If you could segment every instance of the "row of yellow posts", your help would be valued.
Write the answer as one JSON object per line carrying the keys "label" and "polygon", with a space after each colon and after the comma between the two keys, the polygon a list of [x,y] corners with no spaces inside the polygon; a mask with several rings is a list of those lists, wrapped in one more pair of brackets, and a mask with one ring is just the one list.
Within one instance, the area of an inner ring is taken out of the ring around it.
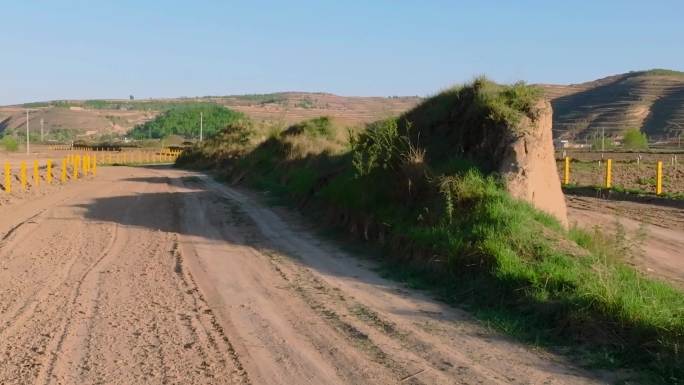
{"label": "row of yellow posts", "polygon": [[[657,161],[656,168],[656,172],[655,185],[656,195],[661,195],[662,193],[663,165],[663,161]],[[605,168],[604,187],[608,189],[613,188],[612,179],[612,159],[607,159],[605,164]],[[563,185],[570,185],[570,157],[564,157],[564,166]]]}
{"label": "row of yellow posts", "polygon": [[[60,182],[65,183],[70,180],[78,180],[80,176],[96,175],[98,165],[115,165],[166,163],[174,162],[182,151],[165,149],[159,152],[144,151],[130,152],[100,152],[99,158],[96,154],[91,153],[81,154],[70,154],[61,160],[60,175]],[[4,167],[4,190],[9,193],[12,191],[12,170],[9,162],[5,162]],[[19,181],[23,191],[27,190],[28,182],[27,161],[20,162]],[[53,160],[47,159],[45,166],[45,173],[44,178],[47,184],[52,184],[54,179],[53,170]],[[33,186],[38,187],[41,182],[41,168],[38,160],[33,160]]]}
{"label": "row of yellow posts", "polygon": [[[75,180],[79,179],[79,173],[84,176],[97,174],[98,159],[95,155],[87,154],[74,154],[66,157],[61,160],[60,176],[60,182],[65,183],[70,180]],[[12,188],[12,178],[13,176],[11,166],[9,162],[5,162],[4,167],[4,191],[11,194]],[[27,166],[27,161],[20,161],[19,180],[23,192],[28,189]],[[47,159],[45,169],[45,180],[47,184],[52,184],[54,179],[53,170],[53,160]],[[38,160],[33,160],[33,184],[36,188],[40,186],[41,178],[40,168]]]}
{"label": "row of yellow posts", "polygon": [[122,165],[131,164],[142,164],[165,163],[170,163],[175,162],[176,158],[180,155],[181,151],[175,150],[164,150],[159,152],[145,151],[132,151],[112,152],[102,153],[101,158],[104,164],[118,164]]}

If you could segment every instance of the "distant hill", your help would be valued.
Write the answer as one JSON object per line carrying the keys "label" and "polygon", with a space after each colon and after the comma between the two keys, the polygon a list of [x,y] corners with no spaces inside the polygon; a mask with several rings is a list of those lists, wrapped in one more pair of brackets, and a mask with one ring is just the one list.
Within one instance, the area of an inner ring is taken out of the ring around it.
{"label": "distant hill", "polygon": [[365,123],[391,116],[396,116],[413,107],[422,99],[418,97],[349,97],[323,93],[286,92],[280,93],[247,95],[211,96],[192,98],[141,100],[67,100],[31,103],[15,106],[0,107],[0,132],[24,130],[25,124],[25,108],[31,108],[31,127],[33,132],[39,132],[42,117],[46,132],[61,133],[67,131],[74,136],[97,136],[109,133],[122,134],[127,132],[135,126],[150,120],[174,106],[199,103],[215,103],[244,113],[256,120],[278,121],[289,124],[324,115],[331,116],[340,122],[352,125]]}
{"label": "distant hill", "polygon": [[[118,135],[128,132],[135,126],[150,120],[173,106],[206,102],[215,103],[246,114],[254,120],[276,121],[289,124],[325,115],[332,117],[344,124],[357,125],[400,114],[416,106],[423,99],[419,97],[348,97],[325,93],[285,92],[267,94],[212,96],[187,98],[140,100],[71,100],[31,103],[18,106],[0,107],[0,132],[23,130],[25,122],[25,108],[31,108],[31,126],[38,132],[42,117],[47,132],[58,133],[53,137],[63,138],[67,136],[98,136],[109,133]],[[684,132],[684,72],[656,69],[657,70],[629,72],[579,84],[565,85],[541,84],[546,97],[551,100],[554,111],[554,137],[577,139],[588,139],[604,130],[607,136],[619,137],[628,128],[638,128],[654,140],[672,138]]]}
{"label": "distant hill", "polygon": [[540,85],[544,90],[547,98],[551,99],[554,111],[554,137],[581,139],[589,138],[604,129],[607,136],[617,137],[630,128],[638,128],[652,139],[662,139],[676,137],[680,132],[684,134],[684,72],[658,69],[646,71],[630,72],[576,85]]}

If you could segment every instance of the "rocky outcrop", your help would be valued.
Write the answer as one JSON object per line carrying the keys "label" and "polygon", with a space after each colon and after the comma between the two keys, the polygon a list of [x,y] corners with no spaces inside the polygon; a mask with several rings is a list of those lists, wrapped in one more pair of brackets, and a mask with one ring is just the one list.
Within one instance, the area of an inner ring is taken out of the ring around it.
{"label": "rocky outcrop", "polygon": [[549,101],[541,100],[535,106],[535,110],[532,118],[526,116],[514,127],[509,128],[505,141],[506,145],[499,165],[498,171],[506,183],[507,189],[512,196],[529,202],[539,209],[556,217],[564,226],[568,226],[567,210],[556,167],[552,136],[552,109]]}

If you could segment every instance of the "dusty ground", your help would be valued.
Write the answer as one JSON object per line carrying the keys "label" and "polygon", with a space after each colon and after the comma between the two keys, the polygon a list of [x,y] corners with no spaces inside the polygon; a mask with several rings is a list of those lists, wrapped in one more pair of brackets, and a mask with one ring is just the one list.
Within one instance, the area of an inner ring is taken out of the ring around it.
{"label": "dusty ground", "polygon": [[[684,194],[684,153],[676,149],[670,151],[642,153],[632,152],[607,152],[602,155],[600,152],[576,151],[568,150],[565,154],[572,159],[570,167],[570,183],[579,186],[605,186],[605,172],[606,164],[605,160],[612,159],[612,182],[615,187],[640,190],[646,192],[655,193],[656,164],[658,160],[663,162],[663,193]],[[556,164],[559,177],[562,182],[564,169],[563,152],[556,151]]]}
{"label": "dusty ground", "polygon": [[[612,161],[612,183],[614,187],[643,191],[655,194],[656,163],[643,161],[638,165],[634,162]],[[593,161],[595,162],[575,162],[571,163],[570,183],[577,186],[605,186],[605,162]],[[684,157],[680,155],[676,165],[671,159],[663,160],[663,193],[684,194],[684,164],[682,164]],[[564,165],[564,161],[556,161],[560,180],[562,181]]]}
{"label": "dusty ground", "polygon": [[618,225],[625,230],[628,244],[634,249],[635,255],[627,256],[628,262],[639,268],[647,274],[664,279],[684,287],[684,209],[680,208],[660,205],[625,201],[613,201],[596,198],[567,195],[566,197],[569,221],[585,228],[600,227],[610,234],[615,234]]}
{"label": "dusty ground", "polygon": [[97,178],[76,182],[29,199],[12,201],[0,208],[0,384],[468,384],[583,384],[604,382],[594,374],[579,369],[560,357],[526,348],[478,325],[468,315],[377,276],[370,261],[354,258],[316,237],[295,218],[274,213],[249,196],[216,183],[199,174],[161,168],[102,168]]}

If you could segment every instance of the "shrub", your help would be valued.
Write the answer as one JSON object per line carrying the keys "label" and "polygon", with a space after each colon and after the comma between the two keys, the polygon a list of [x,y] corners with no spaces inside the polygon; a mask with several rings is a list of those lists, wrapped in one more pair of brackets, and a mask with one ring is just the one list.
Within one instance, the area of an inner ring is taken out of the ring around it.
{"label": "shrub", "polygon": [[298,135],[303,134],[310,137],[324,137],[331,138],[333,135],[333,125],[331,119],[325,115],[298,123],[290,127],[286,130],[286,134],[291,134]]}
{"label": "shrub", "polygon": [[641,132],[639,129],[634,128],[626,131],[623,138],[623,147],[626,149],[636,150],[647,149],[648,147],[648,139],[646,134]]}
{"label": "shrub", "polygon": [[1,141],[0,144],[4,147],[6,151],[17,151],[18,147],[18,142],[16,138],[12,136],[6,135],[4,136],[3,136]]}

